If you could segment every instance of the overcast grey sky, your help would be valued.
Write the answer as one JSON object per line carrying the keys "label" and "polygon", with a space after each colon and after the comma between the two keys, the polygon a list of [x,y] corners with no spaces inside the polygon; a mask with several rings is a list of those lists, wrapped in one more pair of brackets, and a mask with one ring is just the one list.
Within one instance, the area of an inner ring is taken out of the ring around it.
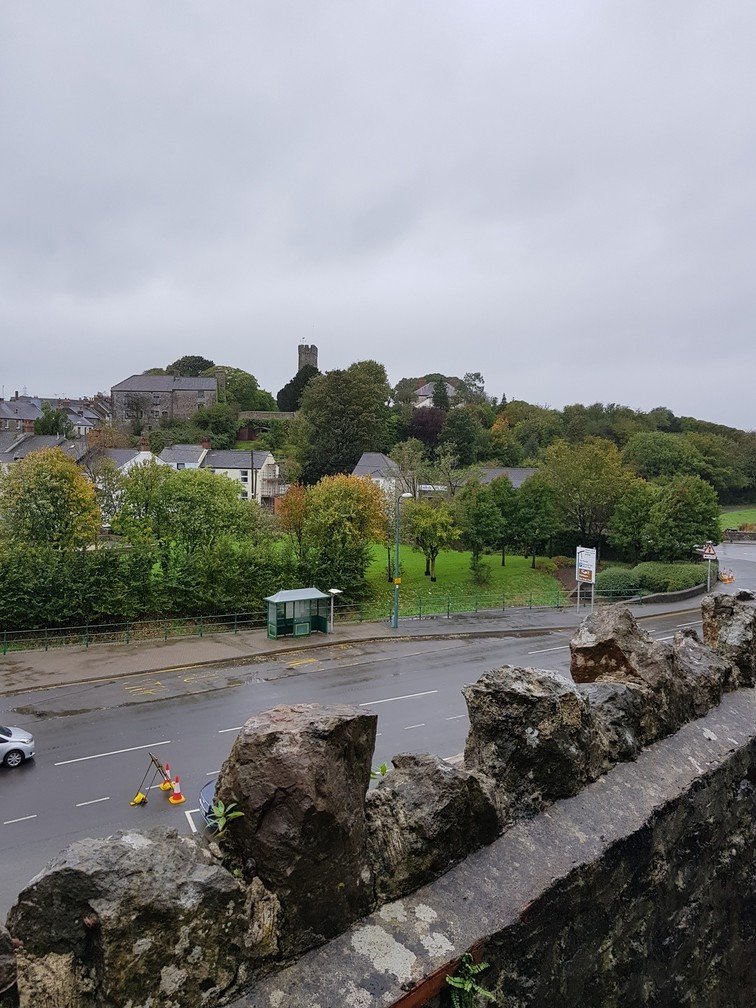
{"label": "overcast grey sky", "polygon": [[371,356],[385,363],[392,380],[429,371],[483,371],[489,393],[559,406],[569,402],[615,401],[639,408],[658,406],[739,426],[755,427],[756,209],[756,4],[751,0],[314,0],[75,0],[4,0],[0,6],[0,326],[0,378],[7,396],[20,387],[45,395],[103,391],[125,376],[194,352],[250,370],[273,393],[296,371],[296,345],[302,340],[318,343],[322,370]]}

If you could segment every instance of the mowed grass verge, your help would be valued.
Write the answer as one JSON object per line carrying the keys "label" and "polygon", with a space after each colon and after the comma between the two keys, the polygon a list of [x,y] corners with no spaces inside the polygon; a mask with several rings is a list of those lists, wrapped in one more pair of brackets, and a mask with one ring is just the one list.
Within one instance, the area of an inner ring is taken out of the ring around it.
{"label": "mowed grass verge", "polygon": [[[483,559],[491,573],[490,583],[476,586],[470,574],[470,552],[449,550],[441,553],[436,562],[436,583],[425,576],[425,557],[421,552],[403,544],[400,553],[401,567],[400,614],[405,616],[438,614],[515,606],[561,605],[565,598],[563,588],[555,577],[541,570],[531,568],[531,561],[521,556],[508,555],[505,566],[501,566],[500,555],[489,555]],[[372,597],[363,607],[368,618],[388,617],[393,599],[393,586],[387,579],[387,557],[385,548],[376,545],[367,575]]]}
{"label": "mowed grass verge", "polygon": [[751,505],[743,505],[731,510],[725,510],[720,513],[719,520],[721,530],[730,529],[737,529],[744,524],[756,524],[756,504]]}

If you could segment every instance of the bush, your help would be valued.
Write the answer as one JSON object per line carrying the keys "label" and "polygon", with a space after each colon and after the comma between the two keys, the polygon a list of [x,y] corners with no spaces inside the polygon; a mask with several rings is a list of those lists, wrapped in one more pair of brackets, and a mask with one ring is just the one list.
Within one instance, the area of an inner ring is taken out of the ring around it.
{"label": "bush", "polygon": [[609,568],[597,574],[596,581],[596,590],[598,594],[616,597],[623,596],[631,596],[637,594],[640,587],[640,582],[634,571],[618,568]]}
{"label": "bush", "polygon": [[551,575],[555,574],[558,565],[555,563],[553,558],[538,558],[536,561],[536,569],[548,574]]}
{"label": "bush", "polygon": [[560,555],[551,556],[551,560],[555,565],[557,569],[570,568],[575,566],[575,556],[571,557]]}
{"label": "bush", "polygon": [[666,564],[654,562],[645,562],[636,566],[633,571],[640,583],[641,587],[652,593],[685,590],[706,582],[706,565],[697,563],[674,563]]}

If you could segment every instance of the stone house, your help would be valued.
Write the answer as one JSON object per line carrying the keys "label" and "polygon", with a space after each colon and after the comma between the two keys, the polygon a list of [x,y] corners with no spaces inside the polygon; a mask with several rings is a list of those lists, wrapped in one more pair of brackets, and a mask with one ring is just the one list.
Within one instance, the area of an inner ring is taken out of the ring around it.
{"label": "stone house", "polygon": [[217,379],[213,377],[189,377],[169,375],[133,375],[111,388],[113,423],[121,426],[133,425],[143,429],[155,429],[164,421],[189,419],[199,408],[215,406],[218,399]]}
{"label": "stone house", "polygon": [[158,459],[176,470],[203,468],[224,475],[239,484],[239,496],[244,499],[257,501],[261,506],[272,507],[275,499],[281,492],[279,468],[272,454],[266,451],[222,450],[212,450],[209,441],[205,441],[200,445],[175,445],[165,448]]}

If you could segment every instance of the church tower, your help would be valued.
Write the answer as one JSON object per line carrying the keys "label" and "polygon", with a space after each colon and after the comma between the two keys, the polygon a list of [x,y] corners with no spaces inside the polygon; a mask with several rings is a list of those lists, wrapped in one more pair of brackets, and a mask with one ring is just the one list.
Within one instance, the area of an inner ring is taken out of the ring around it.
{"label": "church tower", "polygon": [[316,345],[300,344],[298,347],[298,371],[308,364],[317,369],[318,363],[318,349]]}

